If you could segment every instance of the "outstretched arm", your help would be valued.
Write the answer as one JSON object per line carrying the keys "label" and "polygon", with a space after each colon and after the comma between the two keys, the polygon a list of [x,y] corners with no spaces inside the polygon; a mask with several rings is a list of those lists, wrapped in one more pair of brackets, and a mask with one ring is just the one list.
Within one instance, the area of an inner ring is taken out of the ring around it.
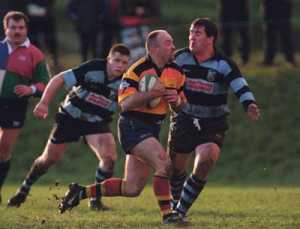
{"label": "outstretched arm", "polygon": [[33,112],[36,117],[41,118],[46,118],[48,114],[48,108],[49,104],[57,93],[59,89],[63,86],[64,82],[64,73],[59,73],[59,74],[53,77],[47,85],[45,90],[43,94],[41,99],[34,109],[34,111]]}

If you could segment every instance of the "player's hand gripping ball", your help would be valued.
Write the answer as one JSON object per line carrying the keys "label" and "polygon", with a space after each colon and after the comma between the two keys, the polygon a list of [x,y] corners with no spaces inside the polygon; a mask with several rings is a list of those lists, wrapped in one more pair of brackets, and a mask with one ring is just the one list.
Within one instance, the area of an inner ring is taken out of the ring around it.
{"label": "player's hand gripping ball", "polygon": [[[146,75],[142,77],[142,78],[139,82],[139,91],[142,92],[146,92],[152,89],[156,81],[157,80],[158,80],[157,76],[153,75]],[[158,97],[151,100],[148,105],[151,108],[157,107],[161,100],[161,97]]]}

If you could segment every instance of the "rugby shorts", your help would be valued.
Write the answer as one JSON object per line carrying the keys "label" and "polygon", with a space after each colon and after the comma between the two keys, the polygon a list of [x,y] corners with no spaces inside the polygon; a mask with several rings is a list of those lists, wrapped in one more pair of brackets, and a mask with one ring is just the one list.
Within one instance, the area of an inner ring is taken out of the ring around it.
{"label": "rugby shorts", "polygon": [[122,147],[122,148],[126,154],[131,154],[132,149],[138,144],[144,140],[150,137],[153,137],[159,140],[159,133],[161,128],[161,124],[153,123],[138,119],[135,117],[126,117],[120,116],[119,120],[118,121],[118,135],[119,141]]}
{"label": "rugby shorts", "polygon": [[19,101],[13,101],[4,99],[0,99],[0,127],[4,129],[13,129],[22,128],[24,124],[26,117],[27,106],[28,102],[27,100]]}
{"label": "rugby shorts", "polygon": [[96,123],[88,122],[72,118],[70,115],[61,113],[57,113],[55,117],[55,123],[53,127],[50,135],[50,139],[53,144],[58,144],[65,143],[74,142],[78,141],[81,137],[92,134],[111,133],[109,122],[100,122]]}
{"label": "rugby shorts", "polygon": [[170,152],[177,153],[185,153],[185,154],[193,152],[197,146],[206,143],[216,143],[221,149],[225,138],[226,131],[228,130],[228,126],[226,118],[223,118],[219,120],[210,121],[198,119],[184,114],[180,114],[172,119],[170,125],[168,140],[168,145]]}

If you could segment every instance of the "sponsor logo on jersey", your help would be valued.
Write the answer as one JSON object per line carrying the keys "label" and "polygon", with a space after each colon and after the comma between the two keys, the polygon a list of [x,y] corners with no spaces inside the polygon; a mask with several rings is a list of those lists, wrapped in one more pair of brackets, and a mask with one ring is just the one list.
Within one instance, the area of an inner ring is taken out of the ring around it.
{"label": "sponsor logo on jersey", "polygon": [[187,89],[192,91],[199,92],[211,93],[213,92],[213,88],[214,84],[213,83],[204,81],[200,79],[193,79],[187,78],[186,83],[186,87]]}
{"label": "sponsor logo on jersey", "polygon": [[86,97],[86,101],[92,104],[103,108],[108,109],[112,103],[113,102],[102,95],[97,94],[93,93],[88,93],[90,94]]}
{"label": "sponsor logo on jersey", "polygon": [[27,57],[23,55],[19,55],[18,58],[19,60],[25,62],[27,58],[25,58]]}
{"label": "sponsor logo on jersey", "polygon": [[209,69],[211,70],[208,70],[207,76],[207,80],[211,82],[215,81],[216,80],[217,72],[213,70]]}

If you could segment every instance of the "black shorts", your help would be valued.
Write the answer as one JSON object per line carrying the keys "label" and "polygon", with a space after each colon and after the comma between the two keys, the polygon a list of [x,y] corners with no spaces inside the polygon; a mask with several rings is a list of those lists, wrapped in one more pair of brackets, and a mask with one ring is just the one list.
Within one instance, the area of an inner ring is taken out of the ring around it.
{"label": "black shorts", "polygon": [[224,118],[217,120],[200,120],[184,114],[180,114],[171,120],[169,133],[168,140],[168,147],[171,152],[186,153],[190,153],[194,151],[197,146],[206,143],[212,142],[217,144],[221,148],[223,144],[225,136],[226,130],[228,130],[228,126],[226,118]]}
{"label": "black shorts", "polygon": [[122,147],[126,154],[130,154],[132,149],[139,143],[146,139],[150,137],[155,137],[153,138],[159,139],[159,133],[161,128],[160,124],[145,122],[136,118],[126,117],[124,117],[120,116],[118,123],[118,133],[119,141]]}
{"label": "black shorts", "polygon": [[95,123],[87,122],[75,119],[68,115],[67,114],[57,113],[55,117],[55,123],[50,135],[50,139],[53,144],[58,144],[79,141],[80,137],[92,134],[111,133],[110,127],[108,122],[103,122]]}
{"label": "black shorts", "polygon": [[0,127],[4,129],[9,129],[22,128],[24,124],[26,117],[26,115],[28,100],[18,101],[13,100],[13,101],[6,99],[0,99]]}

